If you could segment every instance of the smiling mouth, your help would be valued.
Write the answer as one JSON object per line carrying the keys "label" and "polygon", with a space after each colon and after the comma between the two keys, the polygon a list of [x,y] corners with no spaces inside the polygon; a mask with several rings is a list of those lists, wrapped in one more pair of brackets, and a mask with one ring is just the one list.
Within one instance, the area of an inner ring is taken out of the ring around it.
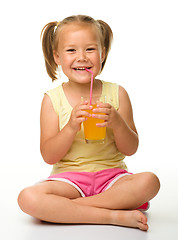
{"label": "smiling mouth", "polygon": [[77,68],[74,68],[74,70],[79,71],[85,71],[87,69],[91,69],[91,67],[81,67]]}

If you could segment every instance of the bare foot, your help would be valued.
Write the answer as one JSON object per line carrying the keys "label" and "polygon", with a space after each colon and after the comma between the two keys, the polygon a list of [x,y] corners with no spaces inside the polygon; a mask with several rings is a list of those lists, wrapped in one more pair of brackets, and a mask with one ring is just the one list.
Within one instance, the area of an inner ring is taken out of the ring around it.
{"label": "bare foot", "polygon": [[113,211],[113,220],[112,224],[115,225],[130,227],[138,228],[142,230],[147,231],[148,229],[147,221],[147,217],[141,212],[138,210],[117,210]]}

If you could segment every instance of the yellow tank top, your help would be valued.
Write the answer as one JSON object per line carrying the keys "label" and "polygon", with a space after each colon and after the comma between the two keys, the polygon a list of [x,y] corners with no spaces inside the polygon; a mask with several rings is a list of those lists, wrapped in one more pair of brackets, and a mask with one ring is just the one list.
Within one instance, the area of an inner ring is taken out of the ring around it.
{"label": "yellow tank top", "polygon": [[[83,127],[82,124],[80,132],[78,132],[72,145],[65,157],[55,164],[53,165],[53,169],[50,175],[64,172],[75,171],[79,171],[94,172],[111,168],[115,168],[128,169],[124,161],[125,155],[119,152],[115,144],[114,137],[112,129],[108,128],[106,130],[106,136],[105,143],[101,144],[89,144],[85,143]],[[66,125],[69,120],[71,114],[72,108],[67,99],[63,90],[62,83],[59,87],[46,91],[51,100],[55,111],[59,117],[59,126],[60,130]],[[114,106],[117,111],[119,107],[118,86],[116,83],[111,83],[102,81],[102,95],[106,95],[109,100],[109,103]]]}

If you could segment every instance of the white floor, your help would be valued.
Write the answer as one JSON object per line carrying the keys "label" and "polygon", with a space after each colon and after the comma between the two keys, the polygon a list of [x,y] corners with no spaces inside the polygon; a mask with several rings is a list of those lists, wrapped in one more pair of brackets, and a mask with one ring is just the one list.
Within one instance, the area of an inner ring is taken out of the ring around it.
{"label": "white floor", "polygon": [[[9,182],[8,177],[4,178],[5,188],[2,183],[1,194],[1,203],[0,207],[1,217],[0,229],[1,235],[5,240],[16,239],[20,240],[53,239],[88,239],[92,240],[99,239],[106,240],[110,239],[139,240],[159,240],[157,239],[166,240],[178,240],[178,195],[174,184],[178,179],[175,174],[167,180],[163,180],[166,173],[163,173],[158,176],[162,179],[162,187],[157,197],[151,201],[151,207],[147,213],[149,228],[149,232],[144,232],[140,230],[122,227],[103,225],[74,225],[54,224],[44,223],[30,217],[23,213],[18,207],[16,199],[21,187],[26,184],[25,179],[22,183],[18,177],[13,176],[14,180]],[[22,172],[21,175],[23,177]]]}

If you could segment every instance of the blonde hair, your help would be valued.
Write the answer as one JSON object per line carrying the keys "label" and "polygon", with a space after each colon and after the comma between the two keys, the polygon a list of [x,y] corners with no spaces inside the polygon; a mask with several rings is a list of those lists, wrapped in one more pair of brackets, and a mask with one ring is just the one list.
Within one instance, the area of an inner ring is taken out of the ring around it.
{"label": "blonde hair", "polygon": [[105,49],[105,58],[102,64],[101,71],[103,70],[109,51],[111,47],[111,43],[113,38],[113,34],[111,29],[109,25],[105,22],[101,20],[94,20],[92,17],[84,15],[75,15],[66,18],[60,22],[51,22],[45,25],[41,32],[42,44],[43,55],[44,55],[46,69],[48,74],[52,80],[53,81],[57,79],[57,70],[58,66],[55,62],[53,55],[53,51],[55,50],[56,51],[58,47],[59,41],[59,30],[64,26],[73,22],[75,22],[91,24],[96,27],[96,30],[98,30],[99,35],[102,49]]}

